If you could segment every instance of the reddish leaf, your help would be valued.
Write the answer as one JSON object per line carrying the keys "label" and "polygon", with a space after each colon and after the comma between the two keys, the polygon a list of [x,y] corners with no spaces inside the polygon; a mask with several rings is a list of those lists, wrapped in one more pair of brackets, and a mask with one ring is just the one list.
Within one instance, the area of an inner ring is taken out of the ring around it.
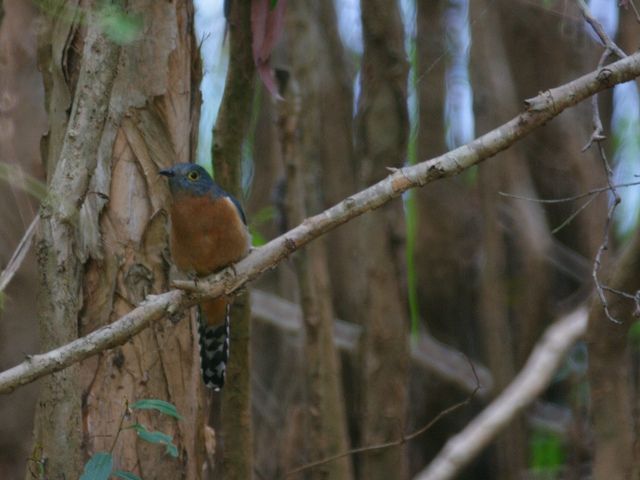
{"label": "reddish leaf", "polygon": [[286,6],[286,0],[279,0],[273,9],[271,0],[252,0],[251,9],[252,47],[254,61],[259,74],[267,90],[275,97],[281,99],[278,94],[274,76],[272,71],[269,66],[269,61],[274,47],[283,29],[284,13]]}

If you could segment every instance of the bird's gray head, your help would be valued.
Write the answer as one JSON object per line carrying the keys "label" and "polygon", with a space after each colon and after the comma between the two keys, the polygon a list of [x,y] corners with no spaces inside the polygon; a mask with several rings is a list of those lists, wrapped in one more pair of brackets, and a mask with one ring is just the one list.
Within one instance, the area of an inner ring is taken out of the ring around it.
{"label": "bird's gray head", "polygon": [[185,163],[181,163],[160,171],[159,174],[167,177],[172,195],[183,193],[195,196],[202,196],[206,194],[216,194],[219,188],[205,169],[197,164]]}

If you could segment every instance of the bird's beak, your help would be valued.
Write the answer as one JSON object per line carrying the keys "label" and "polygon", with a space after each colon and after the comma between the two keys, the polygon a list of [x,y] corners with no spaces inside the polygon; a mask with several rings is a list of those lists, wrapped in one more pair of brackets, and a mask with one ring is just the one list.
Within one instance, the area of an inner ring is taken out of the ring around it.
{"label": "bird's beak", "polygon": [[167,177],[171,177],[175,176],[175,172],[171,169],[163,169],[158,172],[159,174]]}

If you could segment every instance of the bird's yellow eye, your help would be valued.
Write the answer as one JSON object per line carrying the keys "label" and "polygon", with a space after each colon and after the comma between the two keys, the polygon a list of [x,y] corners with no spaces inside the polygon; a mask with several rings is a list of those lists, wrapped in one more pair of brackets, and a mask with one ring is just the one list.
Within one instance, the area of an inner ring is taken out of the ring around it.
{"label": "bird's yellow eye", "polygon": [[192,181],[194,181],[198,180],[200,175],[199,174],[197,171],[191,171],[187,174],[187,178]]}

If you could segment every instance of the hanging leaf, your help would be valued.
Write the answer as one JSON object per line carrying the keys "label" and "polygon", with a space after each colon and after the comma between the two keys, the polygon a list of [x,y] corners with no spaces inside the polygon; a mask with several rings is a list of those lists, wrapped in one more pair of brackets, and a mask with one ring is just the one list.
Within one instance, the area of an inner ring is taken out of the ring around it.
{"label": "hanging leaf", "polygon": [[278,92],[273,72],[269,64],[272,51],[283,29],[284,13],[286,5],[286,0],[281,0],[274,2],[274,0],[252,0],[251,9],[252,47],[254,62],[259,75],[265,86],[272,96],[282,100]]}
{"label": "hanging leaf", "polygon": [[109,476],[110,476],[113,464],[113,459],[111,454],[106,452],[98,452],[93,455],[85,465],[84,470],[79,480],[108,480]]}
{"label": "hanging leaf", "polygon": [[140,438],[152,444],[160,444],[165,445],[167,453],[176,459],[178,456],[178,450],[171,440],[173,440],[172,436],[158,431],[149,431],[143,424],[136,423],[127,428],[133,428]]}
{"label": "hanging leaf", "polygon": [[158,399],[143,399],[136,402],[129,407],[133,409],[144,410],[155,410],[161,413],[178,419],[182,418],[174,405],[168,402]]}

